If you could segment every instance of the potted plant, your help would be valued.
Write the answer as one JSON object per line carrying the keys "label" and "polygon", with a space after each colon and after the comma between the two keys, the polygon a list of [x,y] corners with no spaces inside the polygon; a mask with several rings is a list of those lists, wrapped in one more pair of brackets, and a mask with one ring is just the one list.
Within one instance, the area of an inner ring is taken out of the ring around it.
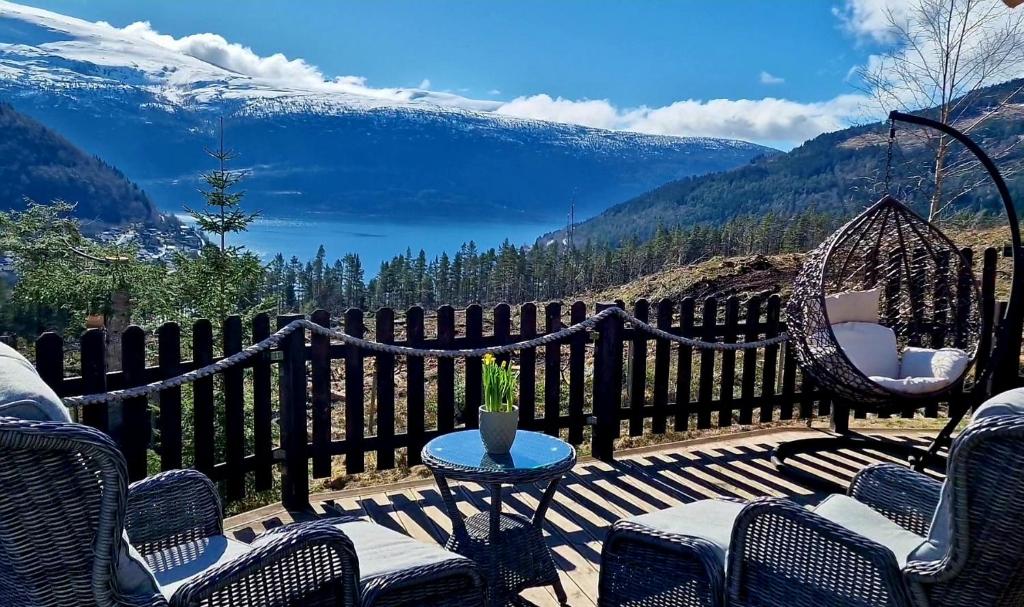
{"label": "potted plant", "polygon": [[515,440],[519,416],[519,409],[515,402],[517,375],[509,366],[507,362],[497,363],[493,355],[488,354],[483,357],[483,404],[480,408],[479,419],[479,427],[482,441],[487,452],[493,454],[507,454]]}

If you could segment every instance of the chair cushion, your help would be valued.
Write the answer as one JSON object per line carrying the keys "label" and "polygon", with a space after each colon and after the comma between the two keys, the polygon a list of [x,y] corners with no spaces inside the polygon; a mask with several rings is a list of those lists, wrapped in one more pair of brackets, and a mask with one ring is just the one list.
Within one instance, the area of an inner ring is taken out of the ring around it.
{"label": "chair cushion", "polygon": [[932,349],[916,347],[907,347],[902,351],[899,377],[904,378],[926,377],[943,379],[951,383],[957,380],[964,374],[970,361],[969,355],[961,349],[951,348]]}
{"label": "chair cushion", "polygon": [[903,528],[869,506],[845,495],[831,495],[813,509],[816,514],[849,530],[884,546],[894,553],[899,567],[904,567],[909,560],[916,560],[915,553],[926,543],[926,539]]}
{"label": "chair cushion", "polygon": [[421,566],[452,560],[468,561],[466,558],[446,550],[436,544],[430,544],[418,541],[404,534],[366,520],[356,519],[340,523],[335,526],[343,531],[352,542],[358,557],[360,578],[362,583],[375,578]]}
{"label": "chair cushion", "polygon": [[67,409],[56,394],[39,376],[32,364],[19,353],[8,345],[0,343],[0,416],[13,417],[37,421],[72,421]]}
{"label": "chair cushion", "polygon": [[[916,556],[918,560],[936,561],[944,557],[952,541],[952,489],[948,480],[943,483],[937,508],[930,525],[927,545],[923,547]],[[974,423],[978,421],[989,417],[1007,415],[1024,415],[1024,388],[1017,388],[1000,393],[990,398],[977,407],[970,423]]]}
{"label": "chair cushion", "polygon": [[660,531],[698,538],[707,541],[713,545],[724,567],[725,559],[731,539],[734,523],[745,505],[745,503],[708,499],[632,517],[628,520]]}
{"label": "chair cushion", "polygon": [[864,291],[849,291],[825,296],[825,302],[829,323],[833,325],[848,322],[860,322],[877,324],[879,320],[879,309],[880,291],[878,288]]}
{"label": "chair cushion", "polygon": [[977,407],[972,418],[972,423],[981,419],[988,417],[1006,415],[1024,415],[1024,388],[1016,388],[1001,393],[990,398]]}
{"label": "chair cushion", "polygon": [[899,355],[895,333],[889,328],[878,324],[866,322],[846,322],[831,326],[837,342],[855,367],[867,376],[878,376],[894,378],[899,377]]}
{"label": "chair cushion", "polygon": [[890,390],[906,394],[927,394],[940,391],[946,387],[954,381],[950,379],[937,377],[912,377],[896,379],[897,378],[878,376],[868,376],[871,381]]}
{"label": "chair cushion", "polygon": [[222,535],[216,535],[155,552],[146,556],[145,561],[155,577],[161,593],[169,599],[180,586],[212,567],[223,564],[251,550],[250,546]]}

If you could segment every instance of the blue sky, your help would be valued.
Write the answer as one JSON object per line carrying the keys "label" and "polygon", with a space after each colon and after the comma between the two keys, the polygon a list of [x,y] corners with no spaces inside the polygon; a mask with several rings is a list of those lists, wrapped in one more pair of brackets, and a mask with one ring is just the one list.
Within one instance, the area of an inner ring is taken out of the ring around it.
{"label": "blue sky", "polygon": [[[854,88],[848,74],[880,49],[876,40],[864,32],[866,17],[859,12],[873,0],[676,1],[632,0],[529,0],[474,2],[468,0],[282,1],[177,0],[173,2],[140,2],[136,0],[21,0],[26,4],[93,21],[104,20],[117,27],[147,20],[153,30],[179,38],[209,31],[265,57],[279,52],[317,67],[325,77],[358,76],[370,87],[422,87],[475,99],[511,102],[507,113],[608,127],[678,134],[733,136],[787,148],[850,117]],[[730,113],[759,113],[765,125],[729,126]],[[656,109],[687,102],[693,105],[636,118],[635,108]]]}

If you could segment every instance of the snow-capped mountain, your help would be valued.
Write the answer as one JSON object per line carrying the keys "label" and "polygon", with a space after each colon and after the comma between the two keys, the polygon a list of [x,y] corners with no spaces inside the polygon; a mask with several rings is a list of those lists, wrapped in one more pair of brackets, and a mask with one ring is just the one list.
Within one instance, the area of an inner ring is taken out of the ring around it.
{"label": "snow-capped mountain", "polygon": [[456,220],[467,215],[494,215],[496,220],[548,220],[563,217],[571,198],[584,216],[673,179],[735,167],[774,150],[745,142],[717,139],[656,136],[515,118],[496,113],[497,103],[418,89],[371,89],[355,78],[325,79],[313,67],[280,57],[289,78],[264,70],[255,76],[203,47],[202,34],[187,41],[157,34],[145,24],[116,28],[0,0],[0,98],[58,131],[83,148],[113,164],[145,188],[163,209],[172,211],[195,199],[196,174],[211,165],[203,149],[213,144],[215,118],[225,117],[228,145],[239,153],[236,166],[250,171],[246,184],[250,202],[270,215],[321,212],[380,219]]}

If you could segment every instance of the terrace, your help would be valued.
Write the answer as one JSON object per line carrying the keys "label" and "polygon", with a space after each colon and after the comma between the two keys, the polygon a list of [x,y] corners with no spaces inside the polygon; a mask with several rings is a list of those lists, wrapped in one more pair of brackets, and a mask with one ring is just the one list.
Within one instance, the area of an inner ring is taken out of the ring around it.
{"label": "terrace", "polygon": [[[610,526],[619,519],[709,498],[751,499],[764,496],[786,497],[803,504],[818,502],[825,495],[780,473],[769,460],[770,451],[781,442],[823,433],[820,429],[783,427],[620,451],[611,462],[584,457],[565,478],[548,515],[545,538],[552,552],[572,607],[596,605],[602,544]],[[248,542],[264,531],[293,522],[333,516],[361,516],[422,541],[444,545],[453,530],[434,480],[427,478],[380,486],[312,494],[312,510],[290,511],[275,503],[230,518],[225,522],[229,536]],[[846,451],[831,454],[799,457],[793,464],[825,481],[848,484],[857,471],[873,463],[894,461],[883,453]],[[457,488],[465,515],[488,511],[489,497],[484,487],[469,482]],[[506,509],[528,516],[542,497],[542,488],[530,485],[505,499]],[[875,430],[871,434],[924,447],[927,443],[927,431]],[[525,604],[547,607],[559,605],[550,588],[532,588],[521,593]]]}

